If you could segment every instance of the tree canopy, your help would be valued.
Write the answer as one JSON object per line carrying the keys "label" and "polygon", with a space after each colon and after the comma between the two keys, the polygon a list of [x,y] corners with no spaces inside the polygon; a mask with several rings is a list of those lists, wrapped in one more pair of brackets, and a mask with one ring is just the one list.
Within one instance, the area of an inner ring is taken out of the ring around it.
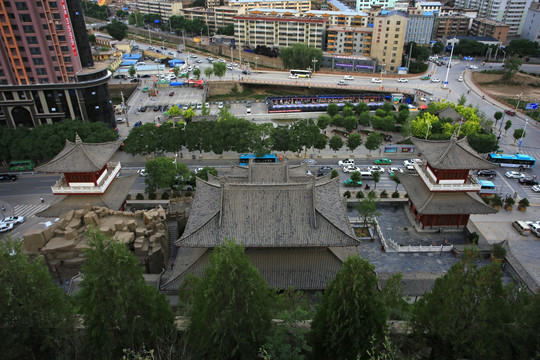
{"label": "tree canopy", "polygon": [[127,35],[128,26],[124,23],[117,20],[114,20],[106,26],[106,29],[109,34],[110,35],[115,39],[120,41],[124,39]]}
{"label": "tree canopy", "polygon": [[[284,47],[280,48],[280,57],[282,61],[285,68],[294,69],[302,69],[313,68],[315,65],[315,71],[319,69],[322,61],[322,50],[302,43],[296,43],[289,47]],[[313,59],[318,60],[313,63]]]}
{"label": "tree canopy", "polygon": [[147,285],[143,277],[139,260],[127,249],[125,244],[117,240],[107,237],[97,229],[91,228],[86,233],[88,248],[84,250],[86,260],[82,267],[83,278],[79,300],[80,311],[82,315],[86,334],[85,339],[89,349],[97,359],[119,359],[123,350],[128,348],[136,350],[147,348],[160,350],[159,341],[171,341],[170,337],[173,329],[173,313],[166,297],[153,287]]}
{"label": "tree canopy", "polygon": [[191,319],[188,334],[189,344],[192,350],[194,359],[217,359],[225,357],[231,359],[256,359],[257,351],[264,342],[270,328],[271,313],[273,306],[273,299],[266,283],[245,253],[243,246],[235,244],[233,240],[226,240],[210,254],[210,265],[205,269],[203,277],[196,283],[190,315]]}
{"label": "tree canopy", "polygon": [[519,56],[538,56],[540,53],[540,44],[535,41],[531,41],[527,39],[514,39],[505,47],[505,51],[509,54]]}

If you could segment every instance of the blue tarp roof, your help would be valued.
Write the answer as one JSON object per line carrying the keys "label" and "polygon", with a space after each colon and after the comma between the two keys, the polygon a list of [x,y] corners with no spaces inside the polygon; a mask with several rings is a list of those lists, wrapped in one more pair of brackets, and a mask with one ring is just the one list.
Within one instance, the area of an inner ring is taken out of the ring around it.
{"label": "blue tarp roof", "polygon": [[142,54],[125,54],[121,57],[125,60],[131,60],[135,59],[136,60],[141,58],[142,56]]}
{"label": "blue tarp roof", "polygon": [[184,60],[176,59],[172,59],[174,60],[169,60],[169,62],[168,62],[170,67],[175,67],[173,66],[185,64],[185,61]]}
{"label": "blue tarp roof", "polygon": [[183,86],[184,84],[184,82],[170,82],[169,85],[172,86]]}
{"label": "blue tarp roof", "polygon": [[123,60],[120,66],[129,66],[134,65],[139,61],[137,60]]}

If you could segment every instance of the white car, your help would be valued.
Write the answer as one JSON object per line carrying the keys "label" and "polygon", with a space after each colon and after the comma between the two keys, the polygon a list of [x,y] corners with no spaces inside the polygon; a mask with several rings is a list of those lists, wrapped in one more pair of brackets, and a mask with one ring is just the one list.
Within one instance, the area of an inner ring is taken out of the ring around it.
{"label": "white car", "polygon": [[511,178],[518,179],[524,177],[525,177],[525,175],[519,172],[513,171],[509,171],[505,173],[505,175],[507,178]]}
{"label": "white car", "polygon": [[419,159],[407,159],[409,160],[405,160],[403,164],[404,164],[405,167],[410,166],[412,166],[416,161],[416,163],[420,163],[422,161]]}
{"label": "white car", "polygon": [[142,175],[144,178],[147,174],[146,169],[141,169],[137,171],[141,177]]}
{"label": "white car", "polygon": [[349,75],[345,75],[344,78],[344,80],[354,80],[353,76]]}
{"label": "white car", "polygon": [[433,83],[439,83],[442,81],[440,79],[436,78],[432,78],[431,81]]}
{"label": "white car", "polygon": [[371,81],[373,83],[382,83],[382,79],[376,78],[372,78]]}
{"label": "white car", "polygon": [[540,192],[540,185],[533,185],[531,189],[535,192]]}
{"label": "white car", "polygon": [[403,173],[403,169],[402,168],[392,167],[389,170],[389,175],[391,176],[397,172]]}
{"label": "white car", "polygon": [[347,82],[344,80],[339,80],[338,83],[338,85],[347,85]]}
{"label": "white car", "polygon": [[224,106],[223,102],[219,102],[218,104],[218,108],[221,109],[224,107]]}
{"label": "white car", "polygon": [[472,65],[471,64],[470,69],[478,69],[478,66],[474,65]]}
{"label": "white car", "polygon": [[230,65],[228,65],[226,66],[227,70],[233,70],[233,67]]}
{"label": "white car", "polygon": [[0,223],[4,223],[6,224],[10,223],[15,225],[18,224],[22,224],[25,220],[26,219],[22,216],[9,216],[11,217],[7,217],[0,221]]}
{"label": "white car", "polygon": [[205,106],[207,109],[210,109],[210,104],[211,103],[207,102],[206,101]]}
{"label": "white car", "polygon": [[197,103],[196,107],[198,110],[202,109],[202,103]]}
{"label": "white car", "polygon": [[538,237],[540,237],[540,225],[537,223],[532,222],[530,221],[526,221],[526,223],[530,228],[532,233],[533,233]]}
{"label": "white car", "polygon": [[360,168],[352,165],[348,166],[346,166],[343,168],[343,172],[346,173],[360,172],[361,171]]}
{"label": "white car", "polygon": [[459,76],[457,80],[460,82],[464,81],[463,80],[463,77],[461,76]]}
{"label": "white car", "polygon": [[298,76],[296,75],[289,75],[289,78],[292,79],[298,79]]}
{"label": "white car", "polygon": [[339,160],[338,162],[338,166],[343,166],[350,165],[354,166],[355,164],[355,160],[353,159],[347,159],[343,160]]}
{"label": "white car", "polygon": [[188,72],[192,72],[193,71],[193,67],[191,66],[189,66],[187,70]]}
{"label": "white car", "polygon": [[403,83],[408,83],[408,79],[404,78],[400,78],[396,80],[398,81],[396,82]]}
{"label": "white car", "polygon": [[0,222],[0,233],[2,232],[6,232],[12,230],[14,225],[12,224],[14,223],[4,223]]}
{"label": "white car", "polygon": [[376,171],[382,173],[386,172],[385,171],[384,168],[383,168],[379,166],[372,166],[368,168],[371,172],[375,172]]}

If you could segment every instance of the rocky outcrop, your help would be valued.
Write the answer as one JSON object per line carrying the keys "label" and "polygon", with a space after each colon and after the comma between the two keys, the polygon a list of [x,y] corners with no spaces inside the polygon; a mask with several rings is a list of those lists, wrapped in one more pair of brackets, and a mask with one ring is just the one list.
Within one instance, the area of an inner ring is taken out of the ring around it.
{"label": "rocky outcrop", "polygon": [[83,251],[87,246],[85,235],[88,226],[94,226],[100,229],[104,234],[117,239],[125,245],[141,262],[147,273],[158,273],[167,266],[169,242],[165,210],[160,207],[150,210],[142,210],[134,212],[115,211],[102,207],[89,207],[79,210],[72,210],[64,214],[50,226],[44,229],[33,229],[24,234],[22,250],[27,254],[35,256],[40,254],[44,256],[50,268],[60,272],[62,277],[73,276],[80,271],[85,258]]}

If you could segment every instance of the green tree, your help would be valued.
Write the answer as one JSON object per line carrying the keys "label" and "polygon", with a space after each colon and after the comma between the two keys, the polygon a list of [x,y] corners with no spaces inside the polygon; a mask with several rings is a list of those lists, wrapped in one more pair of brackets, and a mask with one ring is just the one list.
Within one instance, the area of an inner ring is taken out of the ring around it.
{"label": "green tree", "polygon": [[328,142],[328,140],[326,136],[322,134],[318,134],[317,138],[315,140],[314,147],[319,150],[319,152],[320,154],[320,150],[321,150],[325,149]]}
{"label": "green tree", "polygon": [[504,130],[505,128],[505,134],[509,128],[510,129],[512,125],[512,121],[511,120],[507,120],[505,124]]}
{"label": "green tree", "polygon": [[509,307],[507,294],[501,282],[502,274],[499,264],[492,264],[478,269],[475,264],[467,264],[463,262],[455,264],[442,278],[437,279],[431,292],[426,294],[415,304],[412,321],[412,327],[415,334],[433,348],[433,358],[444,359],[467,358],[474,359],[507,358],[514,358],[511,354],[511,346],[507,334],[511,318],[512,306]]}
{"label": "green tree", "polygon": [[114,20],[106,26],[106,29],[109,34],[110,35],[115,39],[120,41],[124,39],[126,37],[127,33],[128,27],[125,23],[115,20]]}
{"label": "green tree", "polygon": [[383,342],[386,317],[386,310],[381,292],[377,288],[377,277],[374,271],[374,265],[356,255],[348,257],[340,270],[326,288],[321,305],[317,309],[312,325],[312,330],[311,334],[313,347],[318,358],[329,359],[353,359],[362,358],[370,347],[370,339],[373,335],[378,341]]}
{"label": "green tree", "polygon": [[197,177],[202,179],[206,181],[208,181],[208,174],[210,174],[216,177],[218,176],[218,172],[216,168],[208,166],[205,166],[205,167],[197,171],[198,172],[194,175]]}
{"label": "green tree", "polygon": [[337,177],[339,177],[339,172],[335,169],[334,168],[331,172],[331,178],[333,179]]}
{"label": "green tree", "polygon": [[461,95],[458,100],[458,105],[463,106],[466,104],[467,100],[464,94],[461,94]]}
{"label": "green tree", "polygon": [[432,53],[434,54],[438,54],[441,53],[444,49],[444,44],[442,42],[438,41],[433,45],[432,49]]}
{"label": "green tree", "polygon": [[210,265],[205,269],[204,274],[196,286],[193,302],[190,314],[190,322],[188,334],[188,342],[193,351],[193,359],[217,359],[225,357],[232,359],[255,359],[258,350],[263,343],[271,325],[271,309],[273,305],[273,299],[266,283],[245,253],[243,246],[235,244],[233,240],[226,240],[210,254]]}
{"label": "green tree", "polygon": [[[303,43],[296,43],[289,47],[284,47],[280,48],[280,57],[282,61],[285,68],[294,69],[305,69],[313,67],[315,63],[315,69],[313,70],[318,70],[322,61],[323,54],[321,49],[309,46]],[[317,60],[317,62],[313,63],[313,59]]]}
{"label": "green tree", "polygon": [[496,121],[496,123],[503,118],[504,115],[502,111],[498,111],[494,113],[494,117]]}
{"label": "green tree", "polygon": [[96,36],[93,34],[89,34],[88,36],[88,40],[90,44],[94,45],[96,41]]}
{"label": "green tree", "polygon": [[372,178],[375,184],[374,190],[376,190],[376,187],[378,183],[379,182],[381,177],[381,173],[379,171],[376,171],[372,172]]}
{"label": "green tree", "polygon": [[361,113],[368,112],[369,114],[369,107],[366,103],[361,101],[356,105],[354,109],[356,115],[360,115]]}
{"label": "green tree", "polygon": [[215,75],[221,79],[225,74],[226,70],[226,65],[225,63],[216,61],[216,62],[213,63],[213,71],[214,75]]}
{"label": "green tree", "polygon": [[331,120],[330,116],[326,115],[320,115],[317,120],[317,125],[321,130],[325,130],[328,126],[330,124]]}
{"label": "green tree", "polygon": [[329,141],[329,147],[336,152],[343,147],[343,143],[344,144],[342,139],[339,135],[335,135],[331,137]]}
{"label": "green tree", "polygon": [[352,152],[362,144],[362,136],[358,133],[351,133],[347,140],[347,146],[351,151]]}
{"label": "green tree", "polygon": [[173,159],[164,157],[160,157],[146,162],[146,168],[147,174],[145,178],[146,187],[147,193],[153,193],[159,188],[170,188],[174,182],[176,178],[177,173],[175,164],[173,163]]}
{"label": "green tree", "polygon": [[375,199],[368,197],[362,201],[357,203],[355,207],[357,211],[359,220],[363,221],[364,227],[367,227],[368,223],[373,221],[375,217],[380,215],[376,208],[376,203]]}
{"label": "green tree", "polygon": [[327,106],[327,112],[329,116],[333,118],[335,116],[339,113],[339,108],[337,104],[333,103],[332,103]]}
{"label": "green tree", "polygon": [[108,6],[106,5],[101,5],[101,6],[96,3],[89,1],[82,2],[85,11],[84,15],[90,17],[102,20],[106,20],[109,16]]}
{"label": "green tree", "polygon": [[350,132],[351,131],[355,129],[358,124],[358,119],[355,117],[357,116],[351,115],[353,116],[348,116],[344,118],[343,124],[346,130]]}
{"label": "green tree", "polygon": [[535,41],[531,41],[527,39],[513,39],[509,45],[505,47],[505,51],[509,54],[519,56],[538,56],[540,53],[540,47],[539,43]]}
{"label": "green tree", "polygon": [[180,68],[179,66],[175,66],[173,69],[173,73],[175,77],[178,77],[180,73]]}
{"label": "green tree", "polygon": [[519,139],[524,138],[526,135],[526,133],[524,129],[522,128],[518,128],[520,129],[514,129],[513,136],[515,140],[514,142]]}
{"label": "green tree", "polygon": [[206,103],[204,103],[202,104],[201,115],[209,115],[210,113],[210,108],[206,106]]}
{"label": "green tree", "polygon": [[369,126],[371,125],[372,117],[369,111],[361,112],[358,118],[360,126],[361,125],[365,127]]}
{"label": "green tree", "polygon": [[352,182],[355,189],[356,189],[358,183],[361,182],[362,178],[360,172],[356,171],[351,174],[350,179]]}
{"label": "green tree", "polygon": [[0,317],[3,323],[0,327],[0,345],[3,359],[40,359],[69,358],[75,356],[71,343],[75,324],[74,310],[72,304],[63,290],[52,281],[42,256],[32,259],[21,251],[22,242],[8,238],[3,238],[0,242]]}
{"label": "green tree", "polygon": [[393,180],[396,184],[395,192],[396,190],[397,192],[397,189],[400,183],[400,181],[396,174],[395,173],[391,175],[391,180]]}
{"label": "green tree", "polygon": [[129,76],[134,77],[136,74],[136,69],[134,65],[131,65],[129,69],[128,68],[128,72]]}
{"label": "green tree", "polygon": [[371,151],[378,149],[381,145],[383,141],[383,138],[381,134],[382,133],[374,132],[370,134],[369,134],[366,139],[365,146],[369,151],[371,154]]}
{"label": "green tree", "polygon": [[497,137],[493,134],[471,134],[467,136],[467,140],[470,146],[476,151],[483,154],[494,152],[498,149],[498,142]]}
{"label": "green tree", "polygon": [[208,78],[210,78],[214,72],[213,68],[209,67],[206,67],[204,70],[205,76]]}
{"label": "green tree", "polygon": [[512,79],[514,75],[520,68],[523,62],[519,57],[515,56],[506,59],[504,63],[504,73],[503,78],[504,80],[508,80]]}
{"label": "green tree", "polygon": [[142,13],[138,11],[136,11],[129,14],[128,19],[129,24],[131,25],[135,25],[139,27],[143,27],[144,25],[144,17]]}
{"label": "green tree", "polygon": [[193,71],[193,75],[198,81],[200,78],[201,72],[200,68],[195,68]]}
{"label": "green tree", "polygon": [[85,338],[89,349],[97,359],[119,359],[123,348],[130,348],[138,351],[146,347],[161,352],[160,341],[167,343],[173,331],[173,313],[166,298],[153,287],[147,285],[143,277],[139,260],[129,251],[124,243],[104,236],[98,229],[90,228],[86,233],[88,248],[84,249],[86,260],[82,267],[83,278],[79,300],[79,304],[85,329]]}
{"label": "green tree", "polygon": [[118,10],[117,10],[115,14],[116,14],[116,16],[120,18],[124,18],[130,14],[128,12],[121,9],[120,9]]}

